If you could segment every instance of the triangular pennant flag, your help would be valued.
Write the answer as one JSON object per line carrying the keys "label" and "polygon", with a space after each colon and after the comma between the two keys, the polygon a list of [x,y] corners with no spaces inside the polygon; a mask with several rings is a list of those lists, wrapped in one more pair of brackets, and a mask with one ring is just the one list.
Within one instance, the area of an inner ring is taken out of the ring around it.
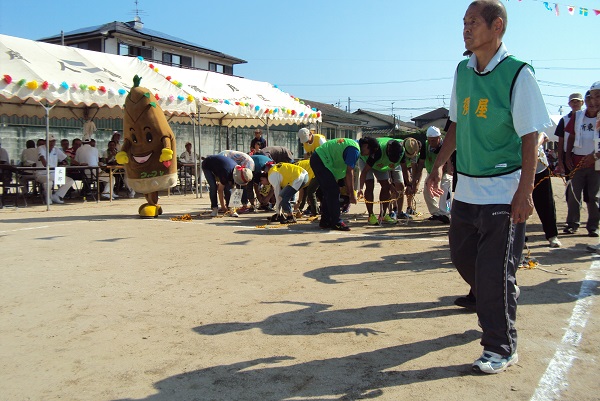
{"label": "triangular pennant flag", "polygon": [[588,16],[588,9],[586,8],[581,7],[579,11],[579,14],[583,16]]}
{"label": "triangular pennant flag", "polygon": [[574,13],[574,6],[567,6],[567,11],[568,9],[569,14],[573,15]]}
{"label": "triangular pennant flag", "polygon": [[559,16],[559,6],[556,2],[555,4],[555,12],[556,16]]}
{"label": "triangular pennant flag", "polygon": [[545,7],[548,11],[552,11],[553,10],[549,4],[549,2],[543,2],[543,3]]}
{"label": "triangular pennant flag", "polygon": [[600,15],[600,10],[595,9],[593,10],[596,15],[596,16]]}

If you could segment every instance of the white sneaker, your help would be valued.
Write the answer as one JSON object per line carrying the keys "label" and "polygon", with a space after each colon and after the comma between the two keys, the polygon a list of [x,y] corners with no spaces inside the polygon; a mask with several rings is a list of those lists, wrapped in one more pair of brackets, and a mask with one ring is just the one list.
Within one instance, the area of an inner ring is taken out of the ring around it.
{"label": "white sneaker", "polygon": [[561,243],[558,239],[557,236],[555,236],[548,239],[550,248],[557,248],[561,247],[562,244]]}
{"label": "white sneaker", "polygon": [[128,193],[128,196],[130,199],[135,198],[136,192],[134,190],[130,190]]}
{"label": "white sneaker", "polygon": [[63,204],[64,202],[58,195],[54,194],[51,197],[51,202],[59,204]]}
{"label": "white sneaker", "polygon": [[238,213],[236,211],[232,211],[231,216],[232,217],[239,217]]}
{"label": "white sneaker", "polygon": [[110,199],[110,193],[101,193],[101,197],[104,199]]}
{"label": "white sneaker", "polygon": [[215,217],[218,216],[218,209],[216,206],[214,209],[213,207],[210,215],[211,217]]}
{"label": "white sneaker", "polygon": [[120,197],[115,193],[113,193],[113,199],[117,199]]}

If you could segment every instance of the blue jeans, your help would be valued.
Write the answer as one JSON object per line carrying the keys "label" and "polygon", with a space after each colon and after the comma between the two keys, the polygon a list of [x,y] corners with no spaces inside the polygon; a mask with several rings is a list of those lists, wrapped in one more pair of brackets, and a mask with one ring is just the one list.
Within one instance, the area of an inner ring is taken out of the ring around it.
{"label": "blue jeans", "polygon": [[[209,186],[209,196],[211,203],[211,208],[215,208],[218,207],[218,197],[217,195],[218,185],[216,177],[212,171],[206,169],[202,169],[204,175]],[[231,194],[231,189],[229,183],[226,183],[224,190],[224,195],[226,204],[228,206]]]}

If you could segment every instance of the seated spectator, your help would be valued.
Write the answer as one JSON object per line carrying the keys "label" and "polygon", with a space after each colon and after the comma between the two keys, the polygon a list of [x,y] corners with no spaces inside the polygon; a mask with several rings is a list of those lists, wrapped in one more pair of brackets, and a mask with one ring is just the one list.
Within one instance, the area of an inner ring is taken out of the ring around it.
{"label": "seated spectator", "polygon": [[116,145],[116,141],[110,140],[107,145],[107,149],[103,154],[102,161],[107,165],[117,165],[116,159],[116,155],[118,152]]}
{"label": "seated spectator", "polygon": [[188,142],[185,145],[185,151],[180,155],[179,160],[180,163],[191,164],[195,163],[196,160],[200,160],[196,153],[192,151],[192,143]]}
{"label": "seated spectator", "polygon": [[29,139],[26,143],[26,149],[23,150],[21,154],[21,165],[25,167],[35,166],[38,159],[38,151],[34,141]]}
{"label": "seated spectator", "polygon": [[[83,145],[78,149],[74,160],[78,163],[76,164],[80,166],[99,167],[99,160],[98,149],[90,145],[92,140],[88,138],[83,141]],[[105,199],[110,199],[110,194],[109,177],[108,173],[101,171],[98,176],[99,181],[103,182],[104,186],[101,197]],[[92,178],[92,172],[86,169],[85,174],[88,179]],[[117,194],[113,194],[113,199],[119,198]]]}
{"label": "seated spectator", "polygon": [[[45,167],[56,168],[59,162],[61,162],[67,158],[67,156],[62,150],[55,147],[56,141],[54,136],[50,134],[48,150],[49,154],[46,161],[46,146],[42,145],[38,147],[38,156],[37,167]],[[63,198],[74,183],[73,179],[67,176],[65,179],[65,184],[59,187],[50,197],[49,204],[56,203],[62,204],[64,202]],[[36,181],[41,183],[46,194],[49,194],[54,185],[55,178],[55,171],[53,170],[48,173],[50,173],[49,177],[50,187],[47,186],[47,179],[46,170],[36,170]]]}

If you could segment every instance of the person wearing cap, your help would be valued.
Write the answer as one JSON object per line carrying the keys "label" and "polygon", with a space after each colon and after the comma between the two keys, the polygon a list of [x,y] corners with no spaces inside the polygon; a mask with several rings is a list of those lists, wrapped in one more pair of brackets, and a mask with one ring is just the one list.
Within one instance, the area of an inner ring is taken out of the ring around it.
{"label": "person wearing cap", "polygon": [[349,231],[350,229],[346,223],[341,220],[341,213],[339,204],[340,190],[337,180],[344,179],[350,203],[357,204],[354,188],[354,169],[360,155],[360,149],[357,141],[346,138],[331,139],[316,149],[310,159],[310,164],[321,189],[322,193],[321,216],[319,224],[320,228],[325,229],[331,229],[343,231]]}
{"label": "person wearing cap", "polygon": [[258,144],[258,149],[262,149],[266,147],[267,146],[267,142],[266,141],[262,136],[262,132],[259,128],[254,131],[254,137],[251,141],[250,146],[250,151],[254,153],[255,153],[256,149],[256,145]]}
{"label": "person wearing cap", "polygon": [[[68,156],[60,149],[55,147],[56,139],[53,135],[50,135],[47,151],[46,145],[40,145],[38,148],[38,159],[36,167],[45,167],[56,168],[60,162],[64,161]],[[61,185],[50,197],[50,203],[56,203],[60,204],[64,203],[63,198],[74,183],[73,179],[67,176],[65,178],[65,184]],[[51,169],[49,179],[50,185],[49,189],[46,185],[47,178],[45,169],[43,170],[36,170],[36,181],[42,184],[43,188],[46,193],[53,188],[55,179],[54,178],[55,172]],[[46,154],[48,150],[48,159]]]}
{"label": "person wearing cap", "polygon": [[[364,196],[366,201],[366,207],[369,215],[368,224],[373,225],[377,225],[380,221],[391,224],[397,223],[396,218],[387,213],[388,207],[391,214],[394,211],[389,203],[392,193],[401,194],[399,198],[399,210],[402,211],[404,191],[403,180],[399,166],[400,167],[404,154],[403,141],[386,137],[378,138],[364,137],[359,140],[359,145],[361,149],[361,155],[358,163],[361,171],[359,181],[358,193],[359,197],[363,194],[362,188],[365,186]],[[381,204],[381,212],[379,218],[374,214],[373,209],[375,177],[381,185],[379,196]],[[367,152],[369,155],[362,155]],[[368,152],[364,151],[368,148]]]}
{"label": "person wearing cap", "polygon": [[310,157],[315,150],[317,148],[326,142],[326,138],[324,135],[318,134],[312,131],[307,128],[301,128],[298,132],[298,138],[300,142],[303,146],[305,152],[304,157],[306,159],[310,158]]}
{"label": "person wearing cap", "polygon": [[584,103],[584,98],[581,93],[572,93],[568,98],[568,104],[571,110],[567,115],[561,118],[554,133],[558,138],[558,150],[557,173],[565,175],[566,180],[570,180],[569,171],[565,165],[565,154],[567,147],[568,133],[565,133],[565,128],[575,112],[580,111]]}
{"label": "person wearing cap", "polygon": [[297,223],[293,214],[292,207],[292,203],[298,191],[307,185],[309,180],[309,175],[307,171],[297,165],[289,163],[267,163],[265,166],[265,172],[261,176],[261,183],[264,185],[268,183],[273,187],[276,202],[274,208],[276,213],[273,217],[278,219],[279,223]]}
{"label": "person wearing cap", "polygon": [[443,173],[442,168],[455,150],[458,178],[452,206],[449,239],[451,259],[461,276],[470,286],[475,297],[474,304],[482,332],[481,343],[484,352],[472,363],[472,370],[477,373],[493,374],[501,372],[518,362],[516,319],[518,288],[516,284],[516,272],[520,262],[525,240],[525,223],[534,211],[532,195],[537,157],[538,133],[552,125],[532,67],[510,55],[502,39],[506,30],[507,16],[505,7],[500,0],[476,0],[469,5],[463,19],[463,38],[466,49],[473,53],[471,57],[460,62],[455,71],[449,111],[451,123],[427,181],[427,188],[433,196],[444,195],[439,186]]}
{"label": "person wearing cap", "polygon": [[[440,187],[445,193],[438,197],[434,197],[427,191],[423,191],[424,199],[430,215],[429,221],[436,220],[446,224],[450,223],[451,194],[452,182],[452,165],[449,161],[444,164],[442,177],[440,183]],[[426,132],[427,142],[426,151],[425,168],[429,176],[431,173],[433,165],[442,146],[443,142],[440,129],[434,126],[430,126]]]}
{"label": "person wearing cap", "polygon": [[[218,207],[217,198],[221,204],[221,210],[226,211],[231,197],[231,189],[236,185],[244,186],[252,180],[252,170],[238,165],[233,159],[220,155],[212,155],[205,158],[202,162],[202,170],[207,182],[209,186],[209,195],[211,203],[211,216],[214,217],[218,215]],[[233,217],[237,217],[234,211]]]}
{"label": "person wearing cap", "polygon": [[421,141],[411,137],[404,139],[403,145],[405,150],[403,162],[407,164],[410,160],[410,170],[411,174],[409,175],[407,169],[403,170],[403,176],[406,188],[407,204],[407,214],[410,215],[416,213],[415,207],[414,197],[419,189],[422,172],[425,164],[426,153],[423,151],[424,145]]}
{"label": "person wearing cap", "polygon": [[580,224],[580,206],[583,191],[587,190],[587,200],[588,218],[586,224],[586,228],[590,237],[599,237],[600,213],[599,209],[600,173],[595,166],[596,154],[599,150],[597,146],[599,138],[597,124],[600,107],[598,103],[598,96],[600,96],[600,80],[592,85],[585,99],[586,109],[577,111],[571,119],[565,128],[565,132],[569,132],[565,157],[566,167],[571,170],[570,195],[567,199],[568,208],[566,221],[567,227],[562,231],[566,234],[573,234],[577,232]]}

